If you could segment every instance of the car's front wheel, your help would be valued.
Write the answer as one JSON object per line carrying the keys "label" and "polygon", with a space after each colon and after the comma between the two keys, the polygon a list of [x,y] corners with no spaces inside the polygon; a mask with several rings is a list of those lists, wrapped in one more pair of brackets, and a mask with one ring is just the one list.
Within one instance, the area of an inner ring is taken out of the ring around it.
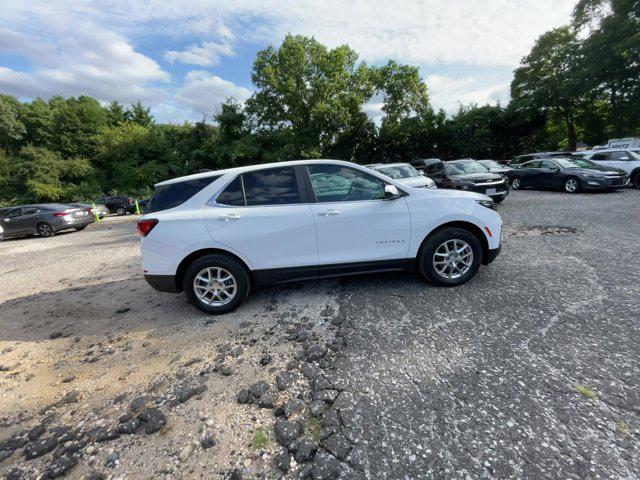
{"label": "car's front wheel", "polygon": [[635,188],[640,189],[640,171],[639,171],[635,173],[632,178],[631,181]]}
{"label": "car's front wheel", "polygon": [[238,307],[247,297],[250,287],[250,280],[249,275],[245,267],[233,257],[222,254],[210,254],[197,259],[186,271],[183,281],[184,294],[190,302],[202,311],[212,314],[221,314],[229,312]]}
{"label": "car's front wheel", "polygon": [[55,232],[53,228],[50,224],[43,222],[37,225],[36,229],[38,233],[41,237],[50,237],[54,236]]}
{"label": "car's front wheel", "polygon": [[77,231],[81,231],[85,229],[86,228],[86,224],[85,226],[77,227],[74,229]]}
{"label": "car's front wheel", "polygon": [[565,180],[564,184],[564,188],[565,192],[570,193],[576,193],[580,191],[580,181],[575,177],[570,177]]}
{"label": "car's front wheel", "polygon": [[521,179],[518,177],[514,177],[511,182],[511,188],[514,190],[518,190],[522,188],[522,186]]}
{"label": "car's front wheel", "polygon": [[451,227],[438,231],[427,239],[422,246],[418,259],[418,267],[421,274],[430,281],[441,286],[457,286],[465,283],[476,274],[482,261],[483,250],[479,240],[472,232],[461,228]]}

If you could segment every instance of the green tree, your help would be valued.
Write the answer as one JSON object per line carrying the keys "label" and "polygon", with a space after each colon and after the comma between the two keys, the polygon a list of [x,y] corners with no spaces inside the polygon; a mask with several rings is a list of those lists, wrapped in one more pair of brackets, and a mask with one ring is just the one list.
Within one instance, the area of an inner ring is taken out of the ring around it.
{"label": "green tree", "polygon": [[53,130],[53,111],[49,103],[40,98],[36,98],[31,103],[24,103],[20,114],[20,118],[24,125],[26,130],[22,143],[37,146],[49,147],[51,145]]}
{"label": "green tree", "polygon": [[114,126],[118,125],[122,123],[127,120],[127,115],[123,106],[118,102],[114,100],[106,107],[107,111],[107,120],[109,125]]}
{"label": "green tree", "polygon": [[4,95],[0,95],[0,145],[5,151],[8,156],[14,151],[26,132],[25,126],[19,119],[21,109],[21,105],[15,97]]}
{"label": "green tree", "polygon": [[278,50],[271,46],[257,53],[251,78],[257,90],[247,102],[247,113],[252,116],[256,126],[263,129],[289,131],[286,135],[293,143],[291,148],[283,152],[283,160],[292,156],[308,158],[321,156],[337,142],[339,137],[349,131],[352,125],[363,122],[362,105],[372,96],[374,87],[369,68],[363,63],[357,63],[358,55],[346,45],[330,50],[313,38],[287,35]]}
{"label": "green tree", "polygon": [[514,80],[511,85],[511,96],[518,106],[524,109],[536,109],[558,115],[566,124],[568,147],[574,151],[577,143],[575,120],[576,113],[583,103],[583,91],[584,75],[582,65],[580,43],[575,32],[570,27],[562,27],[550,31],[539,37],[531,51],[522,61],[520,67],[515,70]]}
{"label": "green tree", "polygon": [[139,101],[137,101],[130,106],[125,113],[125,119],[136,124],[147,127],[152,125],[156,122],[153,117],[150,113],[150,108],[146,107]]}
{"label": "green tree", "polygon": [[57,153],[42,147],[25,146],[15,160],[12,172],[19,196],[26,201],[58,201],[77,198],[79,193],[94,193],[98,190],[92,177],[93,173],[93,168],[87,159],[79,158],[64,159]]}
{"label": "green tree", "polygon": [[54,105],[53,126],[53,136],[52,143],[55,149],[65,157],[91,157],[93,153],[93,138],[101,129],[107,125],[107,116],[105,110],[96,99],[86,96],[72,97],[61,103],[56,101]]}
{"label": "green tree", "polygon": [[594,98],[597,95],[608,100],[611,112],[610,117],[612,128],[611,134],[615,136],[623,136],[631,134],[636,129],[640,127],[640,55],[640,0],[580,0],[575,8],[573,21],[575,27],[581,29],[588,34],[583,43],[583,51],[586,73],[582,79]]}

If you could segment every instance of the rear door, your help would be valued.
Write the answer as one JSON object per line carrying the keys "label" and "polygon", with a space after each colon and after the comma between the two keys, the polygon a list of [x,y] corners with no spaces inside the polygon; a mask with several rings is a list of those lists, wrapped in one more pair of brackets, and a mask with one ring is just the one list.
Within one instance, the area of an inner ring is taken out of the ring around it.
{"label": "rear door", "polygon": [[24,232],[28,234],[36,233],[36,228],[41,218],[40,216],[41,210],[36,207],[24,207],[19,218],[22,227]]}
{"label": "rear door", "polygon": [[257,270],[277,270],[281,272],[267,272],[273,275],[269,281],[279,281],[288,275],[287,269],[308,269],[308,275],[301,275],[312,277],[317,276],[318,254],[315,224],[302,179],[299,167],[289,166],[287,167],[276,167],[246,172],[234,178],[204,209],[203,213],[207,227],[214,240],[226,246],[232,251],[244,258]]}
{"label": "rear door", "polygon": [[384,200],[384,190],[386,182],[374,176],[353,168],[332,164],[313,163],[306,166],[314,198],[318,202],[310,204],[317,230],[318,254],[321,273],[324,266],[365,262],[380,262],[380,267],[385,268],[385,262],[406,259],[410,242],[411,224],[407,203],[403,197],[393,200]]}

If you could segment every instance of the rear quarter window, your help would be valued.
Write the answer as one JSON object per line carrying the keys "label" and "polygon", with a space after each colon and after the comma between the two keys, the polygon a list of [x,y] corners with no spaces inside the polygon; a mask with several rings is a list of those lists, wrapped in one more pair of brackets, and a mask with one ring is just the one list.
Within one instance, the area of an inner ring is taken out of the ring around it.
{"label": "rear quarter window", "polygon": [[177,207],[189,199],[219,178],[219,176],[206,177],[163,185],[156,187],[155,191],[143,213],[152,213]]}

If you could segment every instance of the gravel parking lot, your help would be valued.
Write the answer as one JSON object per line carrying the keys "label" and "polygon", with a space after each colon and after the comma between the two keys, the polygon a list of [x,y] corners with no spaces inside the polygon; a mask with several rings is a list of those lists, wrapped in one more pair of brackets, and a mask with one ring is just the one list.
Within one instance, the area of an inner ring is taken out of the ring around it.
{"label": "gravel parking lot", "polygon": [[29,238],[0,242],[0,474],[9,479],[66,476],[72,478],[338,478],[397,479],[448,478],[635,478],[640,477],[640,270],[640,191],[629,189],[613,193],[569,195],[557,192],[514,191],[499,208],[505,222],[503,253],[465,286],[454,289],[434,288],[410,274],[385,274],[285,285],[255,292],[239,310],[221,317],[206,317],[180,297],[156,292],[146,285],[140,273],[135,217],[109,218],[80,232],[62,233],[51,239]]}

